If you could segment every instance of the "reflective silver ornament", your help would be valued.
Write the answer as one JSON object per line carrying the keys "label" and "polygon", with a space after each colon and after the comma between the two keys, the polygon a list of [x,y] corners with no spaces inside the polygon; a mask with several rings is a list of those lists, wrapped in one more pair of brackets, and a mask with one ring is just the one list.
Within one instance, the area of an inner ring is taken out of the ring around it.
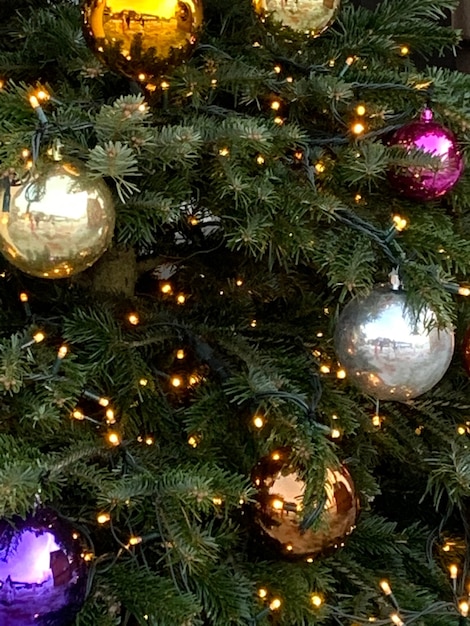
{"label": "reflective silver ornament", "polygon": [[26,273],[43,278],[63,278],[77,273],[92,265],[103,253],[111,242],[115,220],[114,206],[111,193],[103,181],[91,181],[86,177],[84,165],[58,162],[42,174],[35,176],[23,184],[10,186],[7,181],[0,189],[0,205],[2,209],[0,224],[0,252],[15,266]]}
{"label": "reflective silver ornament", "polygon": [[364,392],[378,399],[406,401],[424,393],[436,385],[445,373],[451,361],[454,347],[454,336],[451,329],[428,328],[436,317],[429,308],[425,308],[417,319],[406,303],[405,293],[385,288],[374,289],[366,298],[352,300],[344,309],[339,317],[334,339],[336,352],[339,360],[346,370],[350,381],[356,385]]}

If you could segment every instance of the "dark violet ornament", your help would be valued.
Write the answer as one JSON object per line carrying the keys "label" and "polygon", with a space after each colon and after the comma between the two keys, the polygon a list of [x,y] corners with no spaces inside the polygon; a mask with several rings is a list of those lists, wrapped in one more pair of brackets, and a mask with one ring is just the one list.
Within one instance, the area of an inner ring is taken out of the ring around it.
{"label": "dark violet ornament", "polygon": [[88,570],[85,559],[86,549],[80,533],[69,523],[61,518],[50,509],[42,509],[24,520],[18,517],[10,521],[0,520],[0,626],[69,626],[85,601]]}
{"label": "dark violet ornament", "polygon": [[427,108],[422,113],[420,119],[407,124],[395,132],[389,145],[402,147],[409,151],[415,149],[424,151],[440,159],[440,163],[430,168],[422,167],[395,167],[389,173],[389,180],[401,193],[409,198],[421,201],[433,200],[447,193],[458,181],[463,171],[463,161],[457,145],[456,137],[452,132],[433,120],[433,112]]}

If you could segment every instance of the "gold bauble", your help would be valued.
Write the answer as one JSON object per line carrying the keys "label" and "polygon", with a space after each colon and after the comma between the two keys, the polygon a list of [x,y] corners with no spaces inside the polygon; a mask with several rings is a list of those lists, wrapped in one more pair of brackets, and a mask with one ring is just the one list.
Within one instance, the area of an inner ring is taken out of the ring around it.
{"label": "gold bauble", "polygon": [[111,69],[140,82],[147,82],[160,77],[189,58],[197,42],[203,21],[202,0],[85,0],[82,10],[84,36],[91,50]]}
{"label": "gold bauble", "polygon": [[20,185],[2,185],[0,189],[0,204],[2,208],[0,228],[0,252],[15,266],[26,273],[43,278],[63,278],[77,273],[92,265],[102,254],[111,242],[115,220],[114,204],[110,191],[104,182],[86,179],[84,165],[72,163],[58,162],[53,164],[44,172],[35,175]]}
{"label": "gold bauble", "polygon": [[325,30],[335,18],[340,6],[341,0],[252,0],[255,11],[263,21],[266,17],[271,17],[277,22],[296,31],[316,36]]}
{"label": "gold bauble", "polygon": [[328,469],[325,486],[326,501],[318,523],[314,529],[308,528],[304,530],[302,526],[304,510],[304,501],[305,483],[299,476],[298,470],[290,464],[290,449],[283,448],[261,459],[253,473],[254,483],[258,491],[257,498],[257,520],[266,533],[279,544],[280,549],[284,554],[299,557],[314,557],[329,548],[336,548],[342,545],[345,537],[354,529],[359,508],[354,485],[350,473],[343,465],[338,469]]}

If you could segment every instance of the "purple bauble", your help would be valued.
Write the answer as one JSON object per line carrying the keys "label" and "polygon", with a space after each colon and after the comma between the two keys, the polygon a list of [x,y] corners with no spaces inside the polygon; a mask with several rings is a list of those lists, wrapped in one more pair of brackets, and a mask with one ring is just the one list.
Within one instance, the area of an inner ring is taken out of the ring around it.
{"label": "purple bauble", "polygon": [[50,509],[43,509],[23,520],[17,517],[10,521],[0,520],[0,626],[69,626],[85,601],[88,571],[84,556],[84,544],[80,533]]}
{"label": "purple bauble", "polygon": [[432,121],[434,115],[430,109],[426,109],[421,113],[421,118],[406,125],[396,131],[390,141],[390,145],[403,147],[408,151],[415,149],[423,151],[440,158],[440,165],[431,168],[410,166],[405,168],[395,168],[389,172],[389,180],[402,194],[410,198],[421,201],[431,200],[440,197],[449,191],[459,179],[463,170],[463,161],[457,146],[457,142],[453,133],[436,122]]}

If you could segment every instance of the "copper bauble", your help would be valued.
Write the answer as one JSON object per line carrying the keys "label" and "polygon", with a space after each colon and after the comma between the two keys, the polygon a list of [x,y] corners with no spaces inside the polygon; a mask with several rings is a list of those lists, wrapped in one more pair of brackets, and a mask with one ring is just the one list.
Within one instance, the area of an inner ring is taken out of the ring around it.
{"label": "copper bauble", "polygon": [[133,79],[143,82],[148,82],[163,75],[189,58],[197,42],[203,21],[202,0],[85,0],[82,11],[84,36],[90,48],[109,68]]}
{"label": "copper bauble", "polygon": [[335,332],[335,348],[339,360],[346,370],[349,380],[366,393],[378,399],[406,401],[424,393],[436,385],[445,373],[452,359],[454,344],[453,329],[439,329],[434,326],[429,331],[429,325],[436,320],[434,313],[425,306],[417,319],[407,305],[405,293],[385,287],[374,289],[366,298],[357,298],[348,303],[340,315]]}
{"label": "copper bauble", "polygon": [[43,278],[63,278],[77,273],[92,265],[102,254],[111,242],[115,220],[115,213],[111,193],[103,180],[88,180],[83,164],[56,162],[43,172],[18,185],[9,186],[6,179],[0,189],[0,205],[3,209],[0,225],[0,252],[15,266],[26,273]]}
{"label": "copper bauble", "polygon": [[281,550],[285,555],[300,557],[314,557],[328,548],[341,546],[344,539],[354,528],[358,512],[358,501],[356,497],[354,484],[348,470],[343,466],[338,469],[327,469],[325,488],[326,501],[318,524],[313,528],[302,529],[303,520],[305,483],[299,476],[299,469],[293,466],[290,461],[291,451],[284,447],[261,459],[253,472],[253,481],[258,491],[257,504],[258,522],[267,534],[278,543]]}
{"label": "copper bauble", "polygon": [[283,25],[301,33],[307,33],[314,36],[319,34],[325,30],[335,18],[336,14],[339,9],[341,0],[297,0],[288,2],[287,0],[252,0],[255,11],[262,20],[269,16]]}

